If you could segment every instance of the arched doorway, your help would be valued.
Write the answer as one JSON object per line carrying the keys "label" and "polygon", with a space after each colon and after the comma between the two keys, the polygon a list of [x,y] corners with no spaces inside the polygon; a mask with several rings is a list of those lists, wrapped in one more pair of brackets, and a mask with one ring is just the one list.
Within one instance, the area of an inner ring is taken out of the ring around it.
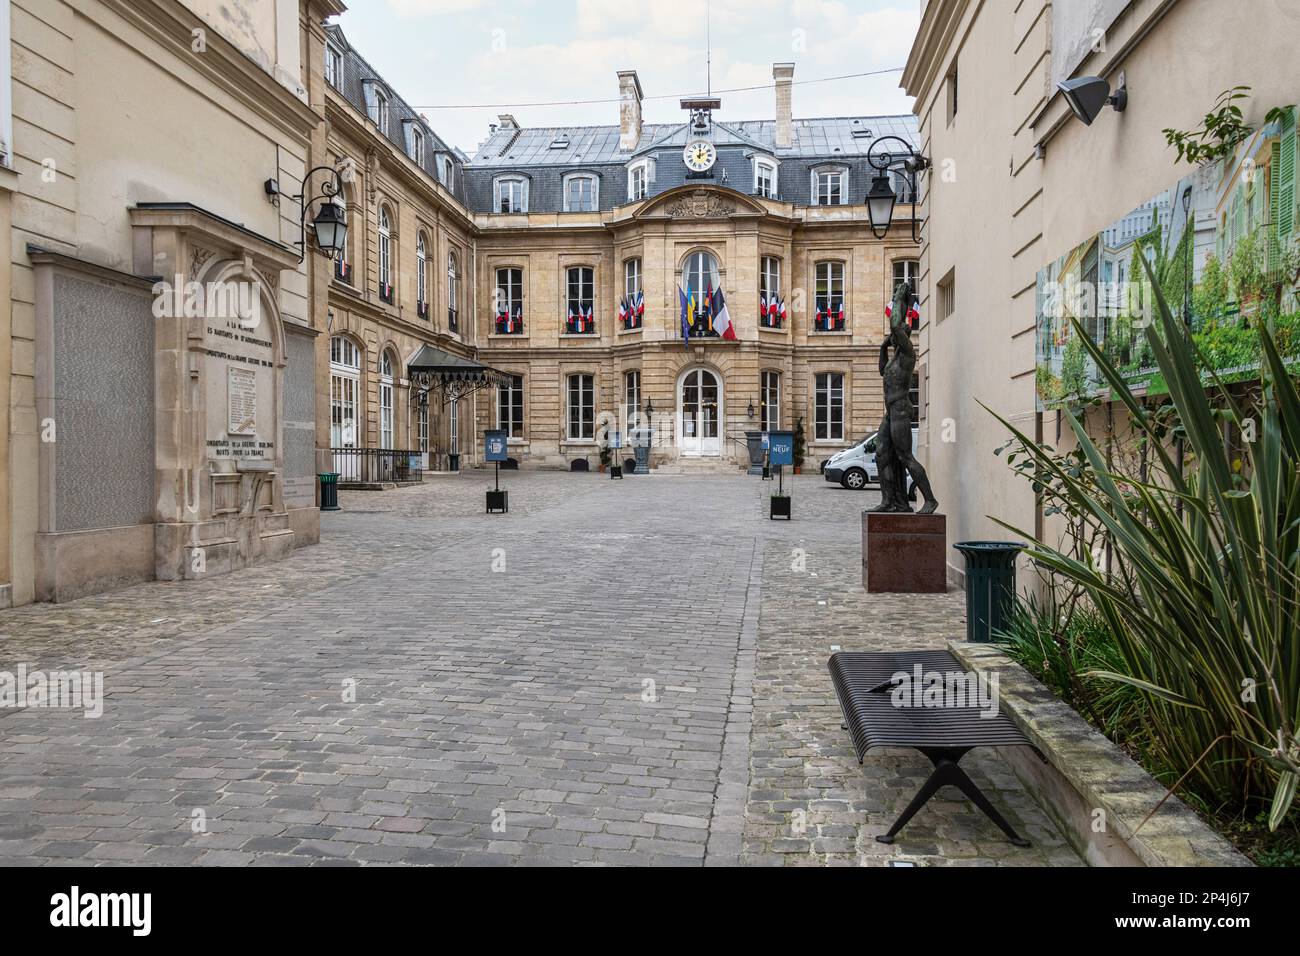
{"label": "arched doorway", "polygon": [[722,452],[723,385],[721,377],[709,368],[689,368],[678,380],[678,440],[682,455],[686,457],[718,457]]}

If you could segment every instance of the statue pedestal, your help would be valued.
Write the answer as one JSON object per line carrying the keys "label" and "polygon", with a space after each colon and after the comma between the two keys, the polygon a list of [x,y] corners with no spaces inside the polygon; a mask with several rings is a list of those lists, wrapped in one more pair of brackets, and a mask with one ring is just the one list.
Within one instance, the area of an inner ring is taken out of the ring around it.
{"label": "statue pedestal", "polygon": [[862,549],[863,585],[868,593],[947,593],[946,555],[946,516],[942,514],[875,513],[862,512]]}

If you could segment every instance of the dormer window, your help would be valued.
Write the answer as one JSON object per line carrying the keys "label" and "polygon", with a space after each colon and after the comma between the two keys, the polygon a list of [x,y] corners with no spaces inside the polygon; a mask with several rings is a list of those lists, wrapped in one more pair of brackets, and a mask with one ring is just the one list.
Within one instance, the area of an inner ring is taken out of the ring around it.
{"label": "dormer window", "polygon": [[598,181],[596,177],[588,174],[571,174],[565,177],[564,186],[564,212],[591,212],[598,210]]}
{"label": "dormer window", "polygon": [[373,79],[365,83],[364,88],[368,116],[386,135],[389,125],[389,97],[386,91],[380,88],[379,84]]}
{"label": "dormer window", "polygon": [[757,156],[754,161],[754,194],[759,197],[772,199],[776,198],[777,188],[777,169],[775,161]]}
{"label": "dormer window", "polygon": [[528,212],[527,180],[521,177],[502,177],[495,181],[494,210],[499,213],[511,214]]}
{"label": "dormer window", "polygon": [[454,190],[454,163],[450,157],[444,157],[442,164],[442,181],[444,186],[449,190]]}
{"label": "dormer window", "polygon": [[331,44],[327,44],[325,52],[325,78],[327,83],[336,89],[341,87],[342,75],[342,56],[339,50]]}
{"label": "dormer window", "polygon": [[410,145],[410,152],[412,160],[419,166],[424,166],[425,144],[425,138],[422,130],[412,124],[411,130]]}
{"label": "dormer window", "polygon": [[842,167],[824,167],[813,171],[813,184],[812,204],[821,206],[832,205],[844,205],[847,201],[847,170]]}
{"label": "dormer window", "polygon": [[628,168],[628,201],[635,201],[643,199],[648,196],[653,178],[653,159],[646,158],[631,164]]}

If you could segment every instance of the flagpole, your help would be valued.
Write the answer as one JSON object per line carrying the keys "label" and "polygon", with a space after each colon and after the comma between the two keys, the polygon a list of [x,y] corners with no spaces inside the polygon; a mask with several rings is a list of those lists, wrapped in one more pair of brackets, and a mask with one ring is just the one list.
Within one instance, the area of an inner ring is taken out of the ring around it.
{"label": "flagpole", "polygon": [[706,78],[707,88],[707,94],[711,99],[711,0],[707,0],[706,5],[706,34],[707,56],[707,74]]}

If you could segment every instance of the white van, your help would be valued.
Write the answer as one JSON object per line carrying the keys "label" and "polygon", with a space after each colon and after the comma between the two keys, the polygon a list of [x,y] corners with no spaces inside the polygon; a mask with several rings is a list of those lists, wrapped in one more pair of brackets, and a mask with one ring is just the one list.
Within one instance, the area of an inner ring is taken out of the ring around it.
{"label": "white van", "polygon": [[[870,484],[879,484],[879,478],[876,460],[876,450],[877,432],[874,432],[850,448],[836,454],[826,461],[823,471],[826,480],[839,483],[847,489],[860,490]],[[919,431],[915,426],[912,430],[913,449],[917,446]],[[908,494],[912,492],[910,475],[908,481]]]}

